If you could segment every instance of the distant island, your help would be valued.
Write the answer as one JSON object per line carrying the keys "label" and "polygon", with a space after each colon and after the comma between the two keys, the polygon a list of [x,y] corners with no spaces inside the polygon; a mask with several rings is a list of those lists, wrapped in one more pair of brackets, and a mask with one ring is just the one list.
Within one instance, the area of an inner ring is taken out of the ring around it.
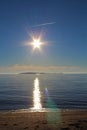
{"label": "distant island", "polygon": [[63,75],[65,73],[55,73],[43,72],[23,72],[18,74],[38,74],[36,75],[43,74],[54,74]]}
{"label": "distant island", "polygon": [[43,72],[24,72],[22,73],[18,73],[21,74],[47,74]]}

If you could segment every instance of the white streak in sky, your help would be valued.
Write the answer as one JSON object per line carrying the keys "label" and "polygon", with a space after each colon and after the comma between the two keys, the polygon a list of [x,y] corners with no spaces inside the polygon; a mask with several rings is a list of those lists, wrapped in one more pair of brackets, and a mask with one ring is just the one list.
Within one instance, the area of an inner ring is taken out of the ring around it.
{"label": "white streak in sky", "polygon": [[57,22],[50,22],[48,23],[38,24],[31,27],[37,27],[49,25],[55,24]]}

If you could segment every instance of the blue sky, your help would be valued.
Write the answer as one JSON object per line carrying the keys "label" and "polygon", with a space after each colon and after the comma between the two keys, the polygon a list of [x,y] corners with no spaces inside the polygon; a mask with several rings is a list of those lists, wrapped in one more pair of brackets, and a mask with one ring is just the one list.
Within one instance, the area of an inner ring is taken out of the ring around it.
{"label": "blue sky", "polygon": [[[87,1],[85,0],[43,0],[1,0],[0,3],[0,72],[2,73],[7,72],[7,73],[11,72],[24,71],[30,70],[29,71],[37,70],[44,71],[50,70],[49,68],[54,71],[74,72],[87,72],[87,39]],[[43,45],[42,48],[42,52],[39,51],[32,54],[32,47],[30,46],[23,46],[23,45],[26,41],[30,41],[31,39],[29,35],[32,31],[36,34],[36,33],[39,34],[42,30],[43,34],[42,41],[49,41],[47,45]],[[31,27],[38,24],[48,23],[50,22],[57,22],[54,24],[37,27]],[[62,69],[59,68],[62,67]],[[68,69],[63,69],[66,68]]]}

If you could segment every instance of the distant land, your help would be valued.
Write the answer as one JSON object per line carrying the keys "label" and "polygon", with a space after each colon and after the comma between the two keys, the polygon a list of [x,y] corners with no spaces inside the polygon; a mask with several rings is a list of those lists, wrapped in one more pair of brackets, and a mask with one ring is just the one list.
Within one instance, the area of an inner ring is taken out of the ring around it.
{"label": "distant land", "polygon": [[18,74],[46,74],[48,73],[40,72],[25,72],[21,73]]}
{"label": "distant land", "polygon": [[63,75],[65,73],[55,73],[43,72],[23,72],[18,74],[38,74],[36,75],[43,74],[56,74]]}

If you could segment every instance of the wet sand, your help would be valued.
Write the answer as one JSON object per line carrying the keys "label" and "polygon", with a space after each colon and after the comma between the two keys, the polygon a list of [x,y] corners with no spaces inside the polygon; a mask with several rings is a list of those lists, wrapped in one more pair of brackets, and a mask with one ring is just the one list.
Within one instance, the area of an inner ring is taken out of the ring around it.
{"label": "wet sand", "polygon": [[87,130],[87,110],[71,110],[67,109],[69,110],[59,110],[54,112],[50,111],[52,112],[32,112],[24,111],[8,112],[0,112],[0,130]]}

